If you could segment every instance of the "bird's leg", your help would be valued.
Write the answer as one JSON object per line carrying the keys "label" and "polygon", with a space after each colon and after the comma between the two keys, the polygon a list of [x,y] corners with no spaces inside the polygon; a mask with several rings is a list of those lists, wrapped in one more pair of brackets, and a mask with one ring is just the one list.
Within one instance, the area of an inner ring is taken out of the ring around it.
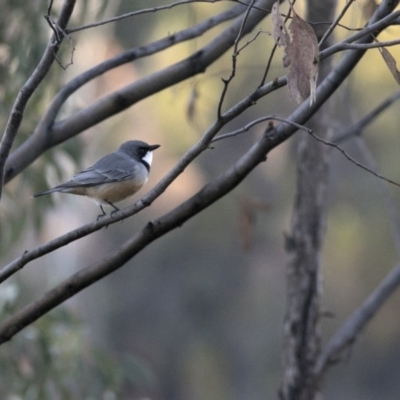
{"label": "bird's leg", "polygon": [[101,207],[102,214],[99,214],[97,217],[97,221],[107,215],[106,214],[106,213],[103,208],[101,204],[100,205],[100,209]]}
{"label": "bird's leg", "polygon": [[121,210],[112,203],[108,201],[106,201],[110,206],[114,208],[114,212],[113,210],[110,215],[111,215],[111,218],[115,212],[119,211]]}

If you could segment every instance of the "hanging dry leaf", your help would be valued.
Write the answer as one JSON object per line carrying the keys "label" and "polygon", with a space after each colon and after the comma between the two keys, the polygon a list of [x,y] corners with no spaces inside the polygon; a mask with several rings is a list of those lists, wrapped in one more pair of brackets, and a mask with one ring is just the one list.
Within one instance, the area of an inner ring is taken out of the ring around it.
{"label": "hanging dry leaf", "polygon": [[282,18],[279,9],[279,0],[274,3],[271,12],[271,17],[273,30],[272,31],[272,35],[277,45],[286,47],[290,42],[290,37],[283,19]]}
{"label": "hanging dry leaf", "polygon": [[299,104],[310,95],[310,104],[315,103],[317,77],[318,73],[319,59],[319,51],[317,38],[311,26],[305,21],[297,15],[293,7],[291,6],[293,17],[292,21],[289,27],[292,35],[292,39],[287,47],[285,47],[285,55],[283,61],[283,65],[290,68],[288,76],[288,86],[291,98]]}
{"label": "hanging dry leaf", "polygon": [[400,85],[400,73],[398,69],[397,68],[396,60],[395,59],[388,50],[384,47],[380,47],[379,50],[389,70],[398,84]]}

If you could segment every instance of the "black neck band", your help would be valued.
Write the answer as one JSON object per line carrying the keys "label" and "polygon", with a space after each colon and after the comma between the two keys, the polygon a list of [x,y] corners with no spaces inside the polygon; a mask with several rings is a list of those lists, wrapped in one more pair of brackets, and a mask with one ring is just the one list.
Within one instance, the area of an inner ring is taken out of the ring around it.
{"label": "black neck band", "polygon": [[139,161],[144,165],[148,172],[150,172],[150,166],[148,162],[142,159],[142,160]]}

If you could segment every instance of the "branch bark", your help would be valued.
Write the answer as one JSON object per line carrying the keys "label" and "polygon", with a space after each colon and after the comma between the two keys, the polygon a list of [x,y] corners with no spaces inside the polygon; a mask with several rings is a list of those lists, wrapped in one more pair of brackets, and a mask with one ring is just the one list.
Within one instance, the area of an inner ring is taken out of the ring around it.
{"label": "branch bark", "polygon": [[381,283],[359,308],[355,310],[345,323],[331,339],[319,358],[316,368],[316,374],[321,375],[326,372],[327,368],[335,364],[341,360],[344,352],[354,343],[358,336],[382,306],[400,285],[400,264],[398,264],[386,277]]}
{"label": "branch bark", "polygon": [[[328,183],[330,151],[328,147],[313,140],[310,135],[302,136],[298,149],[297,170],[297,187],[290,234],[286,237],[286,250],[289,256],[287,271],[287,302],[283,338],[283,379],[280,394],[282,400],[311,400],[318,396],[320,382],[316,379],[315,367],[320,351],[320,322],[321,268],[321,257],[327,210],[326,196]],[[309,0],[307,4],[307,21],[316,22],[334,19],[336,0],[332,0],[321,3],[317,0]],[[329,102],[325,102],[322,108],[310,121],[307,126],[324,137],[331,135],[332,108]],[[324,80],[332,70],[330,59],[325,59],[320,66],[319,76]],[[315,25],[315,32],[319,41],[325,34],[323,25]],[[330,46],[332,37],[325,39],[323,46]]]}
{"label": "branch bark", "polygon": [[64,301],[83,289],[119,268],[150,243],[170,231],[181,226],[189,219],[200,212],[230,191],[235,187],[260,163],[266,160],[265,154],[271,142],[267,132],[228,170],[222,175],[211,182],[195,195],[162,217],[148,224],[139,232],[121,246],[116,252],[94,264],[83,269],[43,295],[40,299],[28,305],[6,321],[0,324],[0,344],[9,340],[19,331]]}
{"label": "branch bark", "polygon": [[[328,148],[324,149],[306,137],[300,145],[298,169],[298,184],[291,233],[287,241],[287,250],[290,256],[287,275],[287,311],[284,327],[284,376],[280,394],[283,400],[309,400],[318,398],[323,377],[322,371],[329,358],[319,359],[320,349],[320,324],[321,262],[320,257],[323,240],[326,215],[326,186],[328,178]],[[334,83],[329,80],[345,72],[352,63],[357,63],[361,53],[347,53],[340,66],[329,73],[322,85]],[[383,1],[368,25],[373,24],[392,12],[399,2]],[[312,121],[311,127],[320,135],[326,135],[329,130],[329,117],[322,112],[318,114],[322,119]],[[324,13],[333,11],[333,2],[315,2],[311,0],[308,5],[310,11],[317,11],[319,5],[324,8],[318,18],[329,19]],[[370,43],[373,39],[372,34],[357,41],[357,45]],[[340,350],[332,344],[331,355]],[[365,325],[360,323],[356,326],[360,329]],[[311,14],[307,20],[313,20]],[[356,46],[361,49],[365,46]]]}
{"label": "branch bark", "polygon": [[[187,40],[213,26],[213,21],[207,21],[194,28],[182,32],[174,38],[167,38],[145,48],[134,49],[101,64],[79,76],[69,83],[54,99],[48,111],[31,136],[17,149],[12,153],[6,165],[5,182],[8,182],[29,165],[44,152],[104,120],[124,110],[147,97],[197,74],[205,71],[207,67],[232,47],[241,28],[243,16],[239,16],[227,29],[215,38],[207,45],[184,60],[143,78],[97,101],[93,104],[63,120],[55,123],[55,119],[62,105],[72,93],[84,84],[103,73],[122,64],[163,49],[175,43],[176,37],[180,40]],[[246,24],[243,28],[243,34],[249,33],[268,13],[253,9],[247,19]],[[247,7],[239,5],[229,12],[221,14],[217,20],[221,22],[247,10]],[[267,7],[272,4],[272,0],[257,0],[256,7]]]}
{"label": "branch bark", "polygon": [[[0,145],[0,199],[1,201],[2,191],[5,181],[5,175],[6,163],[13,144],[23,118],[24,113],[27,103],[33,94],[47,74],[54,61],[63,39],[63,36],[59,37],[53,34],[38,65],[30,77],[21,89],[13,105]],[[63,30],[66,28],[74,8],[76,0],[65,0],[61,9],[57,22],[57,27]]]}

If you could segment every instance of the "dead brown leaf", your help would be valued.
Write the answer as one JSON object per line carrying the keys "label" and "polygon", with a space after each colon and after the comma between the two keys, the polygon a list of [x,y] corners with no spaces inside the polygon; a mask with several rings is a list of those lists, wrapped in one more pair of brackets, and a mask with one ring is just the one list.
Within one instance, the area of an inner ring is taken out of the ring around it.
{"label": "dead brown leaf", "polygon": [[271,17],[273,29],[272,31],[272,35],[277,45],[286,47],[290,42],[290,37],[283,19],[282,18],[279,9],[279,0],[274,3],[271,12]]}
{"label": "dead brown leaf", "polygon": [[290,96],[295,102],[300,103],[310,95],[310,104],[315,103],[316,90],[319,62],[319,52],[318,41],[313,29],[308,23],[298,16],[293,7],[291,6],[293,17],[292,21],[289,27],[292,37],[291,41],[285,48],[285,55],[283,61],[284,67],[289,67],[288,81],[288,85]]}

